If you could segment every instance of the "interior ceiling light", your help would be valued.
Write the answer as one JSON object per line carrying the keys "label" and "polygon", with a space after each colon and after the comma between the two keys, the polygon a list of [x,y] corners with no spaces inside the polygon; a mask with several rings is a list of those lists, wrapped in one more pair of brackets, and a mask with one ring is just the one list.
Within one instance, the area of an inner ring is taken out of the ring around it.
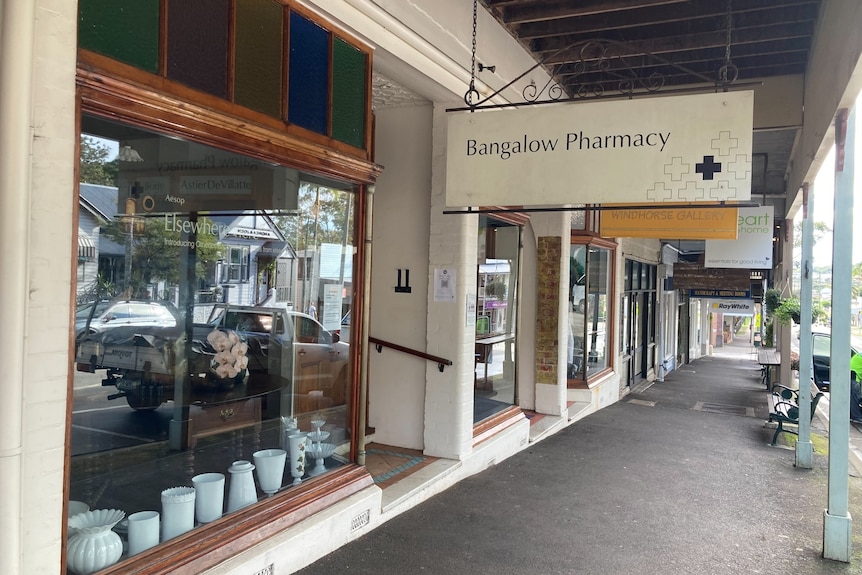
{"label": "interior ceiling light", "polygon": [[129,145],[125,145],[120,148],[118,155],[118,159],[121,161],[130,162],[142,162],[144,161],[140,154],[133,148]]}

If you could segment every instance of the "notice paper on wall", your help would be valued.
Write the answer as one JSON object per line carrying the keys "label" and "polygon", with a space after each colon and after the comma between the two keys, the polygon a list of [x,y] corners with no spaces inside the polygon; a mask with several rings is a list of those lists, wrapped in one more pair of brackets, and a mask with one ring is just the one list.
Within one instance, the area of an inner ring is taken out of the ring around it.
{"label": "notice paper on wall", "polygon": [[456,274],[454,270],[446,268],[439,268],[434,270],[434,302],[455,302]]}

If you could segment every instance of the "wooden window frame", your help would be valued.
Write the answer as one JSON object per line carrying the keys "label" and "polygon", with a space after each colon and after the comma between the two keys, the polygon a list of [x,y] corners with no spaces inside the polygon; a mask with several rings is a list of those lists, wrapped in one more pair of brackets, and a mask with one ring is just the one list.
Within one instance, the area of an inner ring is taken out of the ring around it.
{"label": "wooden window frame", "polygon": [[[353,147],[293,126],[288,126],[276,119],[172,82],[97,54],[79,49],[77,76],[77,129],[80,134],[81,115],[92,115],[177,137],[305,171],[348,184],[361,195],[364,185],[374,183],[382,168],[369,161]],[[329,473],[310,479],[297,488],[284,491],[266,500],[265,504],[254,505],[164,543],[99,572],[103,575],[133,574],[148,575],[189,575],[203,572],[245,551],[339,501],[372,485],[373,481],[366,468],[349,463]],[[69,483],[71,452],[66,452],[65,485]],[[363,221],[364,199],[360,198],[357,205],[359,219]],[[71,410],[67,415],[67,437],[71,428]],[[64,524],[62,537],[65,542],[68,527]],[[356,366],[360,360],[357,353],[353,361]],[[65,564],[65,546],[60,560]],[[359,398],[353,397],[354,411]]]}
{"label": "wooden window frame", "polygon": [[588,232],[583,232],[579,230],[572,230],[570,237],[570,245],[578,245],[593,246],[609,250],[608,267],[609,275],[607,297],[608,297],[607,344],[608,366],[584,379],[567,379],[567,388],[588,388],[604,378],[608,374],[614,371],[617,357],[615,333],[615,329],[609,326],[614,326],[617,319],[617,308],[618,302],[615,295],[617,278],[616,267],[616,257],[618,246],[616,241],[596,236]]}

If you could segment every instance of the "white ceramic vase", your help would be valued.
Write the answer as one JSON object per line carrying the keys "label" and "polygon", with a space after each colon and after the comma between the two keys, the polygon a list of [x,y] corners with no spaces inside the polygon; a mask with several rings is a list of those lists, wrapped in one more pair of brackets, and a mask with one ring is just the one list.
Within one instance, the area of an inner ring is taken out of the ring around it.
{"label": "white ceramic vase", "polygon": [[287,452],[282,449],[265,449],[256,452],[253,454],[258,480],[261,490],[271,496],[275,494],[282,486]]}
{"label": "white ceramic vase", "polygon": [[289,451],[289,442],[288,437],[293,434],[298,433],[298,427],[296,422],[296,418],[281,416],[281,431],[280,446],[284,451]]}
{"label": "white ceramic vase", "polygon": [[160,540],[160,514],[156,511],[141,511],[129,515],[128,520],[128,556],[135,555],[157,545]]}
{"label": "white ceramic vase", "polygon": [[70,500],[68,506],[68,517],[70,518],[73,516],[86,511],[89,511],[90,509],[89,505],[84,502],[80,501]]}
{"label": "white ceramic vase", "polygon": [[251,462],[244,460],[234,461],[228,471],[230,474],[230,482],[227,507],[227,512],[230,513],[257,502],[257,494],[252,473],[255,467]]}
{"label": "white ceramic vase", "polygon": [[69,519],[70,535],[67,546],[67,567],[78,575],[89,575],[116,563],[121,557],[123,550],[123,544],[118,534],[111,529],[126,516],[123,511],[114,509],[100,509],[87,511],[74,515]]}
{"label": "white ceramic vase", "polygon": [[167,489],[161,492],[162,511],[161,532],[161,540],[166,541],[182,534],[194,528],[195,504],[195,497],[196,493],[194,487],[182,486]]}
{"label": "white ceramic vase", "polygon": [[326,470],[324,462],[326,458],[331,456],[335,452],[336,446],[330,443],[316,443],[306,447],[310,455],[315,458],[315,465],[312,469],[308,470],[308,476],[313,477],[319,475],[325,472]]}
{"label": "white ceramic vase", "polygon": [[289,444],[290,448],[289,452],[290,458],[290,472],[293,479],[293,485],[297,485],[301,483],[302,478],[305,473],[307,432],[300,432],[288,436]]}
{"label": "white ceramic vase", "polygon": [[195,499],[195,517],[199,523],[207,523],[220,518],[223,514],[224,507],[225,475],[221,473],[203,473],[193,477],[192,482],[196,492]]}

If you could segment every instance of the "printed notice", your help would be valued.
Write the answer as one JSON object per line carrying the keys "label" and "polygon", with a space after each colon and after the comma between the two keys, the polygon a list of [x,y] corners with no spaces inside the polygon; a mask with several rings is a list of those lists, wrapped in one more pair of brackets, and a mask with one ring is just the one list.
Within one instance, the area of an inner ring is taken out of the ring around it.
{"label": "printed notice", "polygon": [[434,302],[455,302],[455,286],[456,274],[454,270],[443,268],[434,270]]}
{"label": "printed notice", "polygon": [[477,302],[477,298],[476,294],[467,294],[466,309],[466,327],[475,327],[476,321]]}

